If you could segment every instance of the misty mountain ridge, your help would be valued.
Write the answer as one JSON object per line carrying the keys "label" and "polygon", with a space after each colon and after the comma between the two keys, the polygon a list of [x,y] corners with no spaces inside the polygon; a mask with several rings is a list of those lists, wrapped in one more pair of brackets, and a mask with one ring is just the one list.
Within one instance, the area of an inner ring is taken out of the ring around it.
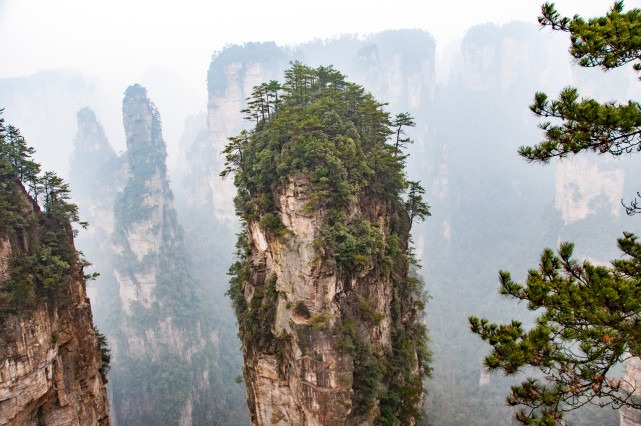
{"label": "misty mountain ridge", "polygon": [[[249,423],[244,386],[234,381],[241,374],[242,354],[229,298],[227,268],[233,263],[235,233],[239,230],[233,199],[236,192],[231,179],[220,179],[228,139],[250,126],[241,113],[255,86],[281,77],[293,60],[314,67],[330,65],[386,103],[390,114],[409,111],[417,123],[406,131],[414,142],[408,149],[407,174],[422,181],[433,216],[412,230],[412,238],[430,299],[426,308],[434,376],[426,382],[427,398],[423,408],[432,424],[508,424],[513,413],[503,402],[513,380],[485,373],[480,360],[488,349],[468,331],[467,316],[477,314],[498,322],[524,316],[525,308],[497,298],[497,270],[514,270],[520,280],[529,265],[536,264],[539,248],[574,240],[577,255],[604,263],[619,256],[613,243],[623,230],[638,231],[618,204],[635,196],[640,173],[627,156],[612,159],[589,156],[532,167],[516,155],[517,146],[536,144],[542,136],[528,107],[536,90],[555,94],[566,84],[578,85],[584,94],[603,100],[641,98],[637,80],[629,70],[616,70],[603,76],[572,66],[566,55],[567,42],[527,23],[517,22],[503,25],[485,24],[470,28],[458,47],[438,56],[433,36],[423,30],[392,30],[361,37],[346,35],[284,47],[269,42],[231,45],[214,54],[199,94],[169,73],[150,73],[147,84],[128,88],[125,100],[144,91],[146,103],[124,116],[124,127],[150,124],[130,131],[150,131],[148,145],[138,151],[129,138],[108,136],[124,134],[113,100],[121,94],[105,94],[97,80],[72,71],[46,71],[27,78],[0,79],[0,97],[8,121],[18,125],[47,165],[68,174],[81,214],[93,223],[89,231],[82,231],[77,244],[103,275],[88,289],[99,328],[105,331],[114,351],[111,390],[112,417],[123,424],[143,424],[150,421],[172,424],[233,424],[235,418]],[[576,414],[579,424],[618,424],[618,413]],[[164,281],[184,306],[175,305],[157,286]],[[206,90],[207,105],[171,105],[204,97]],[[175,129],[171,138],[161,134],[169,121]],[[191,319],[176,326],[181,311]],[[440,69],[449,69],[448,77],[436,75]],[[140,387],[125,383],[134,376]],[[441,58],[450,58],[449,66],[440,65]],[[154,418],[163,406],[164,419]],[[204,395],[217,401],[209,407]],[[146,355],[153,360],[142,369]],[[124,360],[129,367],[118,370]]]}

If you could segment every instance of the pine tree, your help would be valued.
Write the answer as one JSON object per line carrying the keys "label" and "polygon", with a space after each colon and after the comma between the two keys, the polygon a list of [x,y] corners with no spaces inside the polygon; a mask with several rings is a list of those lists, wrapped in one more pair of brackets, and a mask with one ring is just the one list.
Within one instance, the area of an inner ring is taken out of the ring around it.
{"label": "pine tree", "polygon": [[563,413],[590,403],[617,408],[624,406],[641,409],[639,399],[633,395],[639,385],[611,375],[613,367],[631,357],[640,357],[641,350],[641,246],[636,236],[627,233],[619,241],[619,247],[626,257],[612,262],[610,267],[594,265],[589,262],[580,262],[572,258],[574,244],[562,243],[556,255],[550,248],[543,251],[538,269],[529,271],[525,284],[514,283],[509,272],[500,271],[500,294],[515,300],[528,302],[528,309],[535,311],[542,310],[533,329],[526,331],[518,320],[507,324],[490,324],[486,319],[470,318],[471,330],[494,347],[484,361],[485,366],[494,371],[501,370],[506,374],[514,374],[527,367],[534,367],[544,374],[545,380],[529,379],[514,387],[507,400],[509,405],[528,407],[517,412],[517,419],[524,424],[555,424],[563,418]]}
{"label": "pine tree", "polygon": [[[565,413],[587,404],[641,409],[641,398],[636,394],[639,385],[615,376],[613,369],[628,358],[641,356],[641,245],[635,235],[625,232],[618,245],[626,257],[612,262],[610,266],[598,266],[572,259],[573,244],[562,243],[556,255],[550,248],[543,251],[539,267],[529,271],[525,284],[514,283],[509,272],[500,271],[500,295],[528,303],[528,309],[539,313],[533,328],[526,331],[518,320],[507,324],[491,324],[487,320],[470,317],[470,329],[493,347],[484,361],[485,366],[492,371],[514,374],[526,368],[538,369],[544,376],[540,379],[530,378],[513,388],[507,399],[509,405],[522,407],[515,417],[523,424],[561,424]],[[546,163],[555,158],[561,158],[587,151],[618,156],[641,151],[641,107],[636,101],[600,103],[593,99],[580,98],[577,88],[566,87],[556,100],[549,100],[545,93],[536,93],[531,110],[545,120],[538,126],[544,131],[544,140],[533,147],[520,147],[518,153],[528,161]],[[606,71],[632,62],[636,71],[641,70],[641,10],[636,9],[623,13],[623,2],[616,2],[606,16],[590,19],[561,17],[552,3],[544,3],[539,21],[543,27],[570,33],[570,53],[582,67],[600,67]],[[636,200],[626,207],[630,214],[641,211]]]}
{"label": "pine tree", "polygon": [[[590,98],[581,98],[577,89],[573,87],[565,87],[556,100],[550,100],[547,94],[540,92],[536,94],[530,109],[538,116],[546,120],[538,125],[544,132],[544,140],[533,147],[525,146],[519,148],[519,154],[530,162],[548,163],[552,158],[562,158],[582,152],[588,151],[615,156],[634,153],[641,151],[641,107],[638,102],[631,100],[624,103],[610,102],[602,103]],[[577,15],[572,19],[560,16],[553,4],[547,3],[542,6],[542,16],[538,18],[541,26],[570,33],[571,45],[569,52],[581,67],[600,67],[605,71],[631,63],[636,71],[641,70],[641,8],[623,13],[623,1],[618,1],[604,17],[593,18],[587,21]],[[641,209],[635,200],[627,208],[628,214],[639,213]]]}
{"label": "pine tree", "polygon": [[406,148],[407,145],[413,143],[412,139],[406,136],[403,127],[415,127],[415,123],[413,117],[409,113],[405,112],[406,113],[400,113],[396,115],[392,123],[395,129],[396,137],[395,144],[395,148],[397,155],[400,154],[401,149]]}
{"label": "pine tree", "polygon": [[405,204],[406,209],[409,215],[410,230],[416,218],[422,220],[431,215],[428,204],[424,202],[423,197],[425,190],[418,181],[408,181],[408,195]]}
{"label": "pine tree", "polygon": [[[423,308],[422,282],[409,272],[414,260],[408,243],[411,222],[429,216],[429,208],[422,198],[424,191],[418,182],[407,181],[404,170],[404,157],[391,137],[401,131],[374,97],[330,66],[313,69],[295,61],[286,72],[283,84],[273,81],[255,87],[244,112],[256,126],[230,138],[224,151],[226,163],[221,176],[233,175],[238,192],[234,203],[245,228],[238,240],[238,261],[232,265],[229,295],[236,313],[247,362],[256,353],[278,357],[279,369],[289,372],[291,341],[301,342],[305,333],[325,333],[335,335],[338,365],[343,358],[353,365],[352,396],[340,404],[350,405],[349,422],[377,417],[376,424],[412,424],[418,416],[423,393],[423,380],[431,371],[426,328],[420,319]],[[283,208],[275,195],[289,186],[289,182],[301,182],[301,192],[307,201],[299,208],[302,214],[317,217],[314,242],[308,247],[314,251],[316,268],[338,276],[345,289],[336,315],[324,306],[311,308],[282,289],[294,282],[273,273],[269,279],[256,281],[256,266],[260,255],[253,245],[252,229],[258,227],[268,240],[286,247],[294,234],[281,220]],[[391,350],[378,351],[367,331],[384,319],[365,285],[355,284],[369,279],[369,274],[375,275],[371,282],[390,287]],[[275,318],[284,309],[306,319],[291,332],[281,332]],[[245,371],[248,386],[253,386],[252,373],[248,367]],[[375,213],[367,213],[372,206],[378,206]],[[247,298],[249,288],[254,288],[251,299]],[[287,380],[288,372],[279,380]]]}

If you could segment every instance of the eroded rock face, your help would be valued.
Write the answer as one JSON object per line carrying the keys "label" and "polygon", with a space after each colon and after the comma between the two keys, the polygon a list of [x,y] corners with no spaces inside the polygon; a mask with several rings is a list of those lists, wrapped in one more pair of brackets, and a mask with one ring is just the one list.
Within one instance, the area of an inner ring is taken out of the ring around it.
{"label": "eroded rock face", "polygon": [[565,223],[567,224],[581,220],[596,212],[600,209],[605,210],[608,206],[612,216],[619,216],[622,211],[620,201],[625,197],[623,192],[625,177],[625,172],[623,168],[617,165],[615,161],[608,162],[602,161],[598,163],[588,158],[578,157],[567,162],[559,163],[556,168],[555,185],[555,206],[559,211]]}
{"label": "eroded rock face", "polygon": [[27,318],[11,316],[4,321],[0,342],[1,349],[0,384],[0,424],[33,425],[109,425],[108,404],[105,388],[99,373],[100,359],[92,326],[89,302],[81,284],[76,282],[71,290],[72,302],[66,309],[57,309],[51,314],[45,305]]}
{"label": "eroded rock face", "polygon": [[215,57],[210,65],[207,121],[210,138],[202,144],[192,147],[193,153],[190,157],[191,166],[195,173],[192,191],[196,193],[194,203],[201,203],[211,200],[214,216],[220,220],[230,222],[236,221],[232,202],[235,191],[231,179],[222,181],[219,176],[224,160],[223,151],[229,136],[238,133],[245,124],[239,118],[239,111],[245,107],[246,98],[250,96],[254,86],[277,77],[287,63],[287,55],[283,49],[271,43],[250,43],[244,46],[233,46],[223,51]]}
{"label": "eroded rock face", "polygon": [[[244,348],[247,395],[253,423],[257,425],[344,425],[373,424],[380,415],[380,401],[374,396],[363,396],[360,391],[364,377],[371,373],[363,366],[370,362],[369,368],[376,369],[376,360],[385,360],[392,351],[392,327],[393,283],[389,273],[371,264],[356,276],[345,280],[332,257],[326,254],[318,243],[325,218],[322,210],[309,213],[304,207],[310,200],[307,178],[299,177],[289,181],[276,196],[279,219],[287,229],[287,237],[277,238],[262,229],[257,222],[249,222],[248,227],[252,263],[251,278],[245,288],[245,298],[250,310],[272,304],[271,318],[263,318],[273,334],[273,341],[246,342]],[[373,223],[378,223],[383,231],[389,227],[389,212],[384,204],[370,203],[363,205],[356,203],[352,206],[351,216],[366,217]],[[390,384],[383,381],[371,385],[384,388]],[[370,358],[363,357],[359,350],[368,352]],[[414,313],[405,310],[406,320]],[[241,337],[248,332],[241,327]],[[254,304],[254,298],[263,300]]]}
{"label": "eroded rock face", "polygon": [[[631,384],[635,385],[638,388],[641,384],[641,359],[637,358],[632,358],[625,362],[625,380]],[[620,426],[637,426],[641,425],[641,410],[623,407],[619,410],[620,422]]]}
{"label": "eroded rock face", "polygon": [[[53,296],[39,298],[36,306],[24,307],[0,319],[0,425],[109,425],[109,406],[103,379],[100,372],[102,360],[93,326],[91,307],[85,291],[82,270],[80,267],[74,269],[73,276],[63,288],[55,287]],[[30,206],[27,217],[32,226],[28,230],[14,233],[10,230],[0,234],[0,289],[11,277],[10,260],[26,252],[43,231],[36,229],[33,225],[41,215],[30,201],[25,201],[25,206]]]}
{"label": "eroded rock face", "polygon": [[494,24],[484,24],[475,26],[469,29],[461,44],[462,62],[462,75],[463,83],[467,89],[473,92],[480,92],[492,90],[504,91],[513,89],[520,84],[524,77],[537,79],[536,75],[532,76],[528,75],[529,70],[535,69],[535,61],[547,62],[549,58],[542,51],[538,50],[541,43],[532,43],[536,36],[535,26],[521,22],[513,22],[499,27]]}
{"label": "eroded rock face", "polygon": [[[290,342],[287,348],[280,348],[282,353],[272,355],[249,350],[246,355],[248,383],[248,396],[255,424],[295,424],[322,425],[343,424],[351,410],[353,365],[351,355],[337,353],[335,340],[331,334],[311,326],[310,321],[321,316],[327,323],[322,328],[330,328],[334,320],[340,316],[340,306],[333,300],[337,294],[337,281],[336,270],[319,256],[312,242],[319,237],[322,215],[303,213],[302,207],[308,201],[305,179],[291,182],[279,196],[281,222],[293,233],[283,244],[265,234],[255,221],[248,225],[252,241],[252,256],[255,268],[252,282],[258,287],[265,286],[267,280],[275,280],[276,304],[274,335]],[[250,285],[245,289],[250,303],[255,291]]]}
{"label": "eroded rock face", "polygon": [[191,174],[188,191],[192,194],[190,202],[197,208],[206,202],[211,203],[211,213],[219,220],[235,223],[235,214],[232,202],[235,193],[231,179],[221,180],[218,174],[223,170],[224,158],[223,150],[230,136],[237,134],[248,125],[239,112],[246,107],[246,99],[250,97],[254,86],[280,77],[290,61],[299,60],[308,63],[330,63],[357,81],[365,83],[376,96],[385,99],[396,107],[414,111],[425,106],[433,98],[436,85],[435,60],[435,42],[429,34],[421,30],[392,30],[374,34],[364,39],[353,39],[348,35],[333,41],[325,40],[299,45],[294,49],[278,46],[272,42],[228,46],[213,57],[208,74],[207,138],[196,138],[189,148],[188,161],[184,166]]}
{"label": "eroded rock face", "polygon": [[114,356],[112,372],[115,417],[119,423],[134,425],[138,424],[173,425],[207,424],[214,414],[207,400],[211,386],[208,376],[215,363],[218,336],[209,326],[201,326],[203,308],[197,295],[196,284],[189,273],[182,233],[173,204],[173,199],[166,168],[166,147],[163,139],[159,114],[147,96],[146,90],[137,84],[128,88],[123,103],[123,120],[127,141],[127,165],[128,173],[126,184],[115,200],[113,241],[115,254],[112,266],[117,288],[116,300],[110,300],[117,307],[114,313],[116,323],[110,326],[114,344]]}

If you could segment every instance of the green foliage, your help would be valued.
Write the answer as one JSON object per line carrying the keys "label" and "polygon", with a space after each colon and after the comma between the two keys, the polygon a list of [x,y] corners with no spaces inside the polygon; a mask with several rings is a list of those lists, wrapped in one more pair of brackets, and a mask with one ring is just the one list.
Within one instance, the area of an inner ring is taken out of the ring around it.
{"label": "green foliage", "polygon": [[333,250],[338,267],[350,276],[361,272],[373,265],[374,261],[382,257],[385,249],[385,239],[383,234],[379,228],[373,225],[367,220],[355,220],[346,224],[338,220],[322,228],[321,233],[325,240],[325,244],[329,250]]}
{"label": "green foliage", "polygon": [[381,321],[384,317],[384,315],[377,311],[371,304],[369,300],[362,300],[358,305],[360,317],[364,319],[374,325],[379,325]]}
{"label": "green foliage", "polygon": [[[593,99],[580,98],[577,88],[567,87],[561,91],[558,100],[549,100],[548,95],[540,92],[536,94],[530,109],[537,115],[545,119],[539,126],[544,132],[544,140],[537,145],[519,147],[519,154],[529,161],[547,162],[556,157],[562,158],[584,151],[590,151],[602,154],[607,153],[615,156],[641,151],[641,107],[638,102],[630,100],[625,103],[611,101],[601,103]],[[600,67],[604,70],[616,68],[632,62],[636,71],[641,70],[641,8],[623,13],[623,2],[619,0],[605,16],[586,21],[578,15],[573,18],[561,17],[551,2],[542,5],[542,16],[538,18],[542,26],[569,33],[571,42],[570,54],[584,67]],[[626,208],[629,214],[639,213],[641,209],[635,200]]]}
{"label": "green foliage", "polygon": [[101,358],[101,364],[99,370],[101,376],[104,383],[107,383],[107,375],[110,369],[111,354],[111,350],[109,348],[106,336],[99,332],[96,326],[93,327],[96,341]]}
{"label": "green foliage", "polygon": [[426,217],[431,215],[428,204],[424,202],[422,197],[426,190],[420,185],[420,182],[414,181],[408,181],[408,195],[405,206],[410,218],[410,229],[415,219],[424,220]]}
{"label": "green foliage", "polygon": [[233,173],[240,171],[239,168],[243,163],[243,151],[248,141],[248,134],[244,129],[239,136],[228,138],[229,142],[223,151],[226,159],[224,168],[220,175],[223,179]]}
{"label": "green foliage", "polygon": [[281,102],[279,98],[279,93],[282,89],[279,82],[275,80],[271,80],[270,82],[261,84],[255,87],[254,88],[251,95],[248,99],[248,107],[240,112],[247,114],[246,115],[245,119],[255,122],[257,125],[270,120],[272,116],[278,112]]}
{"label": "green foliage", "polygon": [[[560,424],[565,413],[590,403],[602,406],[641,408],[637,398],[632,397],[636,385],[612,376],[613,368],[628,358],[640,356],[639,325],[641,318],[641,291],[639,270],[641,248],[635,235],[625,232],[618,245],[628,258],[614,261],[610,267],[593,265],[586,261],[581,263],[572,258],[573,243],[561,243],[557,256],[550,248],[543,251],[538,269],[529,271],[525,285],[515,283],[508,272],[500,271],[501,295],[521,301],[526,301],[530,310],[539,312],[534,327],[527,332],[519,321],[499,325],[474,317],[469,317],[470,329],[493,347],[485,361],[486,367],[512,375],[529,366],[542,371],[545,380],[530,378],[513,388],[507,400],[511,406],[523,406],[515,417],[523,424]],[[640,151],[641,145],[641,106],[632,100],[625,104],[610,102],[602,104],[592,99],[579,99],[578,89],[568,87],[561,92],[559,99],[550,101],[545,93],[536,93],[531,110],[540,117],[553,120],[540,123],[545,139],[536,146],[519,148],[519,154],[528,160],[546,163],[555,157],[564,157],[584,151],[615,155]],[[616,2],[606,16],[590,19],[561,17],[552,4],[547,3],[542,6],[541,25],[570,33],[571,43],[570,53],[582,67],[601,67],[604,71],[635,61],[634,70],[641,70],[641,10],[636,9],[623,14],[623,2]],[[630,215],[640,211],[636,199],[626,209]]]}
{"label": "green foliage", "polygon": [[[248,281],[250,272],[248,258],[245,258],[234,263],[230,268],[229,275],[231,275],[229,291],[225,294],[231,298],[236,315],[240,330],[239,335],[246,348],[258,348],[273,353],[275,349],[276,336],[272,333],[272,329],[276,313],[278,294],[276,290],[276,277],[272,276],[264,285],[255,287],[249,305],[245,299],[245,285]],[[244,250],[244,238],[239,238],[238,247],[240,251]]]}
{"label": "green foliage", "polygon": [[348,318],[343,318],[338,329],[339,334],[341,338],[337,345],[337,350],[341,353],[348,353],[352,355],[356,355],[356,350],[357,338],[356,333],[357,325],[355,319],[351,317],[346,317]]}
{"label": "green foliage", "polygon": [[[381,400],[381,423],[390,425],[397,424],[407,424],[412,420],[420,417],[420,404],[423,398],[423,379],[430,376],[432,371],[431,362],[432,355],[427,345],[428,341],[427,328],[419,319],[424,308],[425,297],[422,292],[423,282],[415,271],[411,271],[396,287],[391,311],[393,327],[392,334],[392,354],[388,356],[388,376],[393,377],[387,392]],[[400,318],[409,314],[410,319],[404,322]],[[419,374],[415,374],[418,368]]]}
{"label": "green foliage", "polygon": [[405,132],[402,127],[415,127],[416,123],[415,124],[413,117],[409,113],[405,112],[396,115],[391,125],[395,128],[396,137],[395,142],[395,151],[397,155],[400,155],[401,149],[406,147],[409,144],[413,143],[413,140],[406,136]]}
{"label": "green foliage", "polygon": [[[65,218],[84,227],[88,225],[79,219],[77,206],[70,202],[70,190],[68,184],[53,172],[48,171],[40,176],[40,164],[31,159],[36,150],[28,145],[18,129],[11,125],[5,126],[4,119],[0,117],[0,172],[2,195],[0,199],[0,206],[5,206],[1,214],[8,220],[2,224],[21,223],[21,219],[15,216],[15,205],[11,208],[11,204],[15,204],[15,193],[13,202],[7,199],[13,191],[13,180],[19,181],[29,189],[29,193],[43,208],[45,213],[53,217]],[[0,108],[0,114],[4,111]]]}
{"label": "green foliage", "polygon": [[353,403],[354,415],[361,415],[370,412],[375,405],[377,401],[385,392],[383,385],[386,375],[387,367],[385,358],[374,352],[369,341],[354,338],[354,363],[353,386],[354,392]]}
{"label": "green foliage", "polygon": [[317,331],[324,330],[328,327],[330,319],[334,316],[328,313],[319,313],[311,316],[310,321],[309,319],[309,324],[313,329]]}
{"label": "green foliage", "polygon": [[619,155],[639,151],[641,127],[641,112],[639,104],[634,101],[629,101],[625,104],[608,103],[602,104],[593,99],[580,99],[577,88],[567,87],[560,92],[559,99],[550,101],[545,93],[537,93],[530,109],[539,116],[548,119],[561,120],[560,124],[555,124],[551,121],[545,121],[539,125],[544,132],[545,140],[535,147],[520,147],[519,154],[530,161],[548,162],[555,157],[561,158],[584,151],[589,151]]}
{"label": "green foliage", "polygon": [[[245,224],[258,222],[261,229],[286,239],[288,234],[274,200],[292,183],[303,188],[307,201],[301,209],[303,215],[317,215],[321,220],[320,234],[312,245],[328,264],[335,267],[345,288],[372,271],[369,278],[392,281],[397,314],[393,321],[395,336],[391,353],[373,349],[370,340],[370,329],[379,325],[385,317],[369,300],[360,296],[344,306],[339,318],[333,313],[313,312],[300,300],[293,308],[295,315],[307,319],[304,333],[330,333],[336,335],[337,350],[353,357],[353,415],[357,417],[371,412],[380,401],[385,410],[381,417],[395,423],[411,423],[418,415],[418,407],[424,393],[422,381],[429,372],[426,328],[419,322],[424,304],[415,305],[422,283],[408,276],[411,257],[408,248],[409,229],[412,221],[429,215],[429,207],[421,200],[424,191],[418,182],[407,181],[404,173],[405,157],[400,151],[412,141],[404,133],[404,127],[416,125],[408,113],[401,114],[392,122],[380,103],[360,86],[346,81],[343,75],[331,67],[311,68],[295,61],[286,72],[284,84],[273,81],[256,87],[243,113],[256,127],[231,138],[225,150],[226,160],[223,177],[233,174],[238,193],[235,202],[237,212]],[[260,272],[253,270],[252,251],[246,231],[239,235],[237,261],[230,269],[231,280],[228,293],[235,309],[245,350],[259,349],[265,352],[279,354],[280,340],[272,334],[278,296],[270,281],[261,284]],[[409,188],[409,197],[406,202],[402,197]],[[348,290],[349,297],[356,293]]]}
{"label": "green foliage", "polygon": [[641,266],[641,245],[635,235],[627,233],[619,241],[619,247],[627,257],[613,261],[611,267],[594,265],[586,261],[581,263],[572,258],[573,246],[570,242],[561,244],[557,256],[550,248],[543,251],[538,270],[530,270],[525,285],[515,283],[508,272],[501,272],[501,294],[515,300],[526,301],[531,311],[542,310],[534,327],[526,332],[518,320],[504,325],[490,324],[487,320],[470,317],[471,330],[493,346],[493,350],[485,359],[485,365],[491,370],[501,370],[507,374],[515,374],[527,366],[537,368],[544,373],[548,384],[540,380],[530,379],[513,388],[507,403],[529,407],[518,412],[517,419],[525,424],[550,424],[551,419],[560,419],[566,411],[590,402],[604,406],[641,408],[641,404],[632,395],[635,385],[612,375],[613,368],[628,358],[641,356],[641,335],[638,330],[641,319],[641,282],[638,277]]}
{"label": "green foliage", "polygon": [[302,318],[308,319],[311,317],[311,313],[306,305],[303,301],[298,301],[295,306],[294,309],[294,313],[299,316],[304,317]]}
{"label": "green foliage", "polygon": [[178,356],[172,355],[164,350],[156,359],[150,360],[126,359],[119,361],[120,367],[116,370],[112,371],[113,381],[122,384],[126,382],[127,386],[119,386],[115,398],[125,401],[137,401],[141,396],[145,396],[145,402],[151,406],[150,413],[138,414],[145,424],[174,425],[179,423],[183,407],[189,395],[193,383],[188,364]]}
{"label": "green foliage", "polygon": [[36,150],[32,147],[29,147],[17,128],[9,124],[6,128],[0,122],[0,130],[3,134],[2,147],[1,151],[3,156],[10,165],[17,178],[22,182],[29,182],[32,189],[35,189],[35,185],[40,171],[40,165],[31,159]]}
{"label": "green foliage", "polygon": [[[573,18],[561,17],[556,10],[553,3],[545,3],[542,8],[542,15],[539,19],[539,23],[543,26],[548,26],[553,29],[569,32],[571,36],[571,44],[570,53],[578,62],[581,67],[600,67],[605,70],[616,68],[631,62],[640,60],[641,54],[641,29],[638,24],[641,20],[641,9],[636,9],[623,13],[624,1],[616,1],[610,11],[604,16],[591,19],[586,21],[578,15]],[[639,66],[635,64],[635,70]]]}
{"label": "green foliage", "polygon": [[[257,87],[248,102],[252,119],[257,123],[253,131],[244,131],[238,136],[229,138],[230,142],[225,149],[226,163],[221,175],[225,177],[233,173],[240,194],[246,194],[254,200],[271,193],[285,181],[297,176],[305,176],[311,183],[311,206],[318,208],[329,207],[338,213],[356,199],[366,187],[373,195],[396,200],[407,185],[403,175],[403,157],[398,155],[400,147],[387,144],[387,138],[392,134],[390,116],[382,110],[382,105],[359,86],[345,81],[344,77],[331,67],[309,68],[295,61],[285,75],[285,83],[281,85],[274,81]],[[240,211],[245,221],[274,209],[271,203],[252,203],[245,200]],[[411,116],[405,112],[403,120],[395,122],[397,135],[402,135],[402,126],[413,123]]]}
{"label": "green foliage", "polygon": [[[0,220],[0,229],[10,240],[13,246],[13,255],[10,261],[9,276],[0,289],[0,314],[15,313],[27,308],[34,307],[40,298],[58,296],[74,278],[83,279],[84,275],[77,276],[82,263],[78,254],[73,245],[72,232],[69,226],[69,221],[77,223],[84,227],[88,224],[79,220],[77,206],[70,202],[70,190],[68,184],[51,171],[40,175],[40,165],[31,159],[36,150],[29,147],[17,128],[4,125],[4,119],[0,117]],[[45,212],[34,211],[34,203],[39,203]],[[29,187],[29,194],[23,190],[24,186]]]}
{"label": "green foliage", "polygon": [[276,214],[270,212],[263,215],[260,220],[259,225],[262,230],[267,231],[275,235],[279,235],[284,232],[286,228],[284,226],[279,218]]}

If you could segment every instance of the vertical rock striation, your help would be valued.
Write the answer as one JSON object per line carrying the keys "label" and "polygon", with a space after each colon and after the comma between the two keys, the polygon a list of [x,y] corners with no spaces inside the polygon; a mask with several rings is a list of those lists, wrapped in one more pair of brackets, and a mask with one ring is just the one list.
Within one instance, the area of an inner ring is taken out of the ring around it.
{"label": "vertical rock striation", "polygon": [[215,363],[217,336],[204,313],[199,287],[190,274],[182,233],[174,206],[165,163],[166,149],[162,134],[159,114],[147,96],[146,89],[136,84],[127,89],[123,103],[123,119],[127,141],[127,182],[115,201],[114,215],[115,219],[113,242],[116,253],[112,266],[118,290],[112,313],[117,322],[110,327],[114,349],[112,379],[116,418],[119,423],[129,425],[214,424],[213,404],[209,400],[211,370]]}
{"label": "vertical rock striation", "polygon": [[[68,221],[42,213],[17,180],[13,181],[3,174],[2,197],[2,215],[5,220],[0,226],[0,425],[109,425],[109,405],[107,400],[100,347],[94,329],[90,304],[85,291],[85,278],[73,246],[72,231]],[[15,220],[11,219],[12,212],[21,217]]]}
{"label": "vertical rock striation", "polygon": [[[641,383],[641,360],[637,357],[632,357],[626,361],[624,365],[625,375],[624,380],[628,382],[632,386],[638,388]],[[619,414],[620,426],[637,426],[641,425],[641,410],[625,407],[620,407]],[[640,392],[636,391],[638,395]]]}
{"label": "vertical rock striation", "polygon": [[[279,46],[272,42],[228,46],[213,56],[208,73],[207,137],[199,136],[185,149],[186,164],[182,165],[188,172],[189,182],[185,185],[191,196],[193,206],[200,209],[205,202],[216,219],[233,223],[234,211],[230,202],[233,197],[233,188],[230,182],[222,181],[217,177],[223,167],[223,151],[228,137],[241,131],[246,123],[237,113],[247,106],[246,101],[251,95],[254,86],[278,78],[293,59],[315,66],[330,63],[347,74],[356,82],[367,86],[375,96],[385,99],[397,109],[394,113],[409,110],[428,118],[426,107],[433,100],[436,86],[435,61],[435,42],[430,34],[421,30],[393,30],[373,34],[363,39],[354,36],[346,35],[330,40],[317,40],[290,48]],[[421,135],[426,132],[426,120],[417,120],[420,124],[417,130]],[[409,162],[427,161],[418,155]]]}
{"label": "vertical rock striation", "polygon": [[98,280],[91,282],[87,289],[89,295],[94,304],[94,317],[101,330],[106,330],[109,326],[109,300],[115,300],[117,287],[110,262],[113,256],[113,249],[110,239],[114,229],[114,204],[117,194],[123,189],[126,177],[126,157],[117,155],[107,139],[104,131],[93,110],[87,107],[78,111],[77,118],[78,131],[74,140],[74,149],[70,164],[70,183],[74,191],[74,199],[78,205],[81,216],[91,224],[89,228],[79,233],[75,240],[77,245],[93,263],[93,269],[101,274]]}
{"label": "vertical rock striation", "polygon": [[231,46],[218,53],[213,59],[208,70],[208,119],[209,139],[200,141],[194,148],[190,160],[195,171],[200,176],[208,176],[208,179],[191,179],[192,191],[195,195],[196,202],[210,201],[214,216],[224,221],[230,222],[234,220],[233,206],[230,202],[233,198],[233,187],[230,182],[221,182],[218,176],[222,167],[222,152],[229,136],[239,132],[243,126],[242,120],[238,120],[238,112],[245,106],[245,99],[251,95],[252,87],[262,82],[277,77],[286,66],[289,56],[285,51],[272,42],[266,43],[249,43],[243,46]]}
{"label": "vertical rock striation", "polygon": [[[282,424],[329,425],[362,424],[414,424],[423,394],[422,378],[429,372],[425,330],[422,320],[421,282],[410,274],[409,229],[413,214],[400,196],[407,183],[403,173],[404,156],[387,142],[389,119],[374,99],[330,67],[312,69],[294,62],[277,97],[275,92],[267,96],[267,105],[253,107],[270,110],[254,130],[232,139],[228,147],[227,172],[234,171],[237,189],[236,206],[246,224],[246,232],[241,235],[238,243],[240,259],[232,268],[233,277],[229,292],[236,310],[244,352],[247,398],[254,425]],[[271,105],[269,99],[282,99]]]}
{"label": "vertical rock striation", "polygon": [[29,134],[29,142],[38,152],[44,167],[55,170],[62,175],[66,175],[71,148],[70,144],[61,142],[71,141],[73,137],[74,115],[79,108],[96,103],[104,98],[104,94],[100,92],[98,79],[74,70],[44,70],[28,76],[5,78],[0,78],[0,95],[3,107],[8,107],[4,114],[8,120]]}

